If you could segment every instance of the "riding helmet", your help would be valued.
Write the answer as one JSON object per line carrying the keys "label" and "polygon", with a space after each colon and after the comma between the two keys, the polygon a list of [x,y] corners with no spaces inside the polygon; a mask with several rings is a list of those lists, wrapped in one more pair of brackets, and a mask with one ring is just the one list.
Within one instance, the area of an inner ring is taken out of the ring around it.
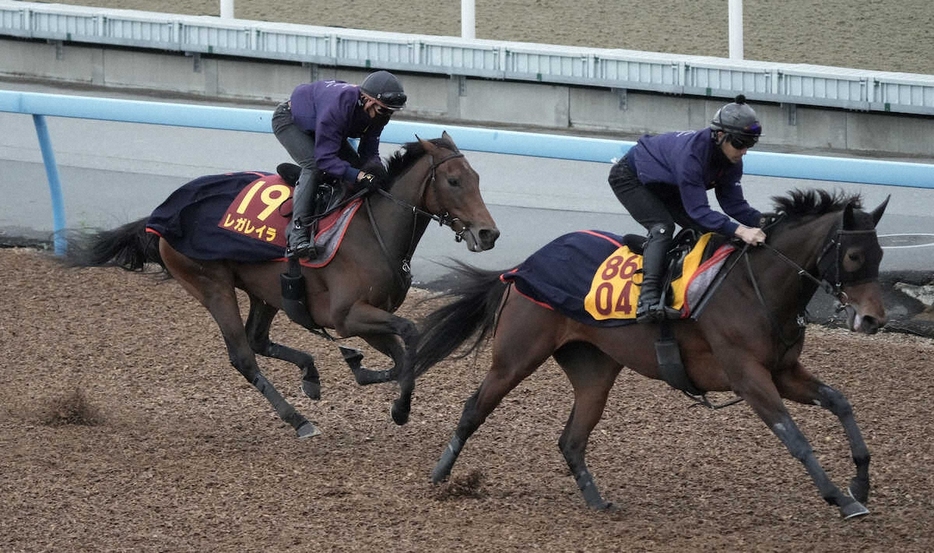
{"label": "riding helmet", "polygon": [[404,108],[407,98],[402,86],[398,79],[390,72],[381,70],[370,74],[364,80],[360,86],[361,91],[384,104],[391,110],[400,110]]}
{"label": "riding helmet", "polygon": [[747,105],[745,96],[741,94],[736,97],[734,102],[725,105],[717,111],[711,122],[711,128],[715,131],[722,131],[728,134],[751,138],[758,138],[762,130],[755,111]]}

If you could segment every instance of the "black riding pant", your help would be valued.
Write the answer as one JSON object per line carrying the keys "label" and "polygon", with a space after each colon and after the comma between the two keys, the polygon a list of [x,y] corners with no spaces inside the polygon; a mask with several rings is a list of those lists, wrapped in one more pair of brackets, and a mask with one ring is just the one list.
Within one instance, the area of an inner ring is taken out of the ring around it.
{"label": "black riding pant", "polygon": [[673,235],[675,224],[683,228],[691,228],[703,234],[703,228],[699,226],[688,216],[681,200],[677,186],[662,184],[643,184],[629,165],[628,156],[623,156],[610,170],[608,181],[615,195],[632,217],[648,230],[661,225],[669,237]]}

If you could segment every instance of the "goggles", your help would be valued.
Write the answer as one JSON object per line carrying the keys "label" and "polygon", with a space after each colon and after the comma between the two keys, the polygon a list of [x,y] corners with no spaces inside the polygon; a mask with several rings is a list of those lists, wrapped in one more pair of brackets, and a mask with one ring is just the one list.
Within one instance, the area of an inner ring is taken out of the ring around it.
{"label": "goggles", "polygon": [[728,134],[727,136],[731,145],[738,150],[747,149],[755,146],[758,141],[758,136],[752,135],[746,135]]}
{"label": "goggles", "polygon": [[380,104],[376,104],[375,109],[376,114],[380,116],[390,116],[395,111],[388,107]]}
{"label": "goggles", "polygon": [[377,107],[377,113],[382,116],[390,115],[394,112],[402,109],[407,101],[407,97],[404,92],[388,92],[386,93],[382,93],[372,97],[378,102]]}

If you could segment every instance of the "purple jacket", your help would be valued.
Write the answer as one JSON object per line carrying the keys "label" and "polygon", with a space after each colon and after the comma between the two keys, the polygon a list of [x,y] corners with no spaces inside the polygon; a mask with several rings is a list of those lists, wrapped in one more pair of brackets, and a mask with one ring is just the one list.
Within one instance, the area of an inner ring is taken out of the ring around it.
{"label": "purple jacket", "polygon": [[706,229],[730,236],[734,234],[738,225],[727,216],[712,209],[708,203],[707,190],[714,189],[718,202],[725,213],[746,226],[757,227],[761,214],[745,200],[740,181],[743,174],[743,162],[731,163],[711,138],[711,128],[696,131],[685,131],[643,136],[629,151],[628,158],[630,165],[642,183],[648,186],[676,186],[686,212],[696,223]]}
{"label": "purple jacket", "polygon": [[314,133],[316,166],[329,175],[354,183],[360,171],[337,156],[342,144],[349,138],[359,138],[358,153],[364,163],[379,158],[379,148],[380,136],[385,124],[370,118],[363,109],[358,86],[340,81],[318,81],[300,85],[294,89],[290,99],[292,116],[296,126],[306,132]]}

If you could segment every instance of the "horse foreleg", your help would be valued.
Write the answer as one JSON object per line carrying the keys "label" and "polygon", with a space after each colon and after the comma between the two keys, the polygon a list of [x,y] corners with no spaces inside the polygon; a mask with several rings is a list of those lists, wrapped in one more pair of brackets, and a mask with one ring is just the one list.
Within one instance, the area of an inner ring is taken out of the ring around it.
{"label": "horse foreleg", "polygon": [[369,369],[362,366],[363,353],[358,350],[341,346],[339,348],[344,358],[351,370],[357,383],[362,386],[393,381],[397,378],[404,358],[404,349],[395,335],[371,335],[362,337],[368,344],[381,353],[392,359],[394,364],[390,369],[378,370]]}
{"label": "horse foreleg", "polygon": [[870,486],[869,467],[871,455],[856,422],[851,405],[844,395],[835,389],[822,384],[818,389],[820,405],[832,412],[840,421],[847,436],[853,460],[856,466],[856,475],[851,481],[849,488],[850,495],[862,504],[868,501]]}
{"label": "horse foreleg", "polygon": [[867,502],[870,488],[869,466],[871,456],[855,418],[851,404],[841,392],[823,383],[814,377],[799,363],[793,370],[781,376],[777,381],[782,396],[798,403],[809,405],[819,405],[834,414],[841,423],[847,437],[852,457],[856,467],[856,476],[851,480],[849,491],[853,498],[862,503]]}
{"label": "horse foreleg", "polygon": [[609,393],[622,366],[594,346],[583,342],[574,342],[563,347],[554,353],[554,357],[564,371],[574,388],[575,400],[567,422],[558,443],[570,470],[589,507],[600,510],[613,509],[612,503],[605,501],[597,487],[586,463],[585,454],[590,435],[602,417]]}
{"label": "horse foreleg", "polygon": [[[354,305],[337,329],[342,336],[359,336],[378,349],[393,358],[394,367],[385,374],[386,381],[396,379],[400,386],[400,396],[394,401],[391,411],[392,421],[401,426],[408,422],[415,385],[414,366],[415,349],[418,337],[417,327],[412,321],[392,314],[370,305],[361,303]],[[370,383],[363,375],[362,371],[372,372],[348,361],[357,381],[362,384],[361,378]]]}
{"label": "horse foreleg", "polygon": [[320,383],[319,374],[315,365],[313,356],[303,351],[272,342],[269,336],[270,325],[279,309],[266,303],[250,293],[250,310],[245,328],[247,339],[252,350],[257,354],[278,359],[295,364],[302,371],[302,392],[311,399],[316,400],[320,399]]}
{"label": "horse foreleg", "polygon": [[827,503],[838,507],[843,517],[847,519],[867,514],[869,511],[858,501],[852,497],[843,493],[831,480],[818,461],[808,440],[794,422],[782,403],[778,390],[766,372],[765,376],[749,374],[736,389],[737,394],[744,398],[782,442],[794,457],[802,463],[816,485],[822,497]]}

